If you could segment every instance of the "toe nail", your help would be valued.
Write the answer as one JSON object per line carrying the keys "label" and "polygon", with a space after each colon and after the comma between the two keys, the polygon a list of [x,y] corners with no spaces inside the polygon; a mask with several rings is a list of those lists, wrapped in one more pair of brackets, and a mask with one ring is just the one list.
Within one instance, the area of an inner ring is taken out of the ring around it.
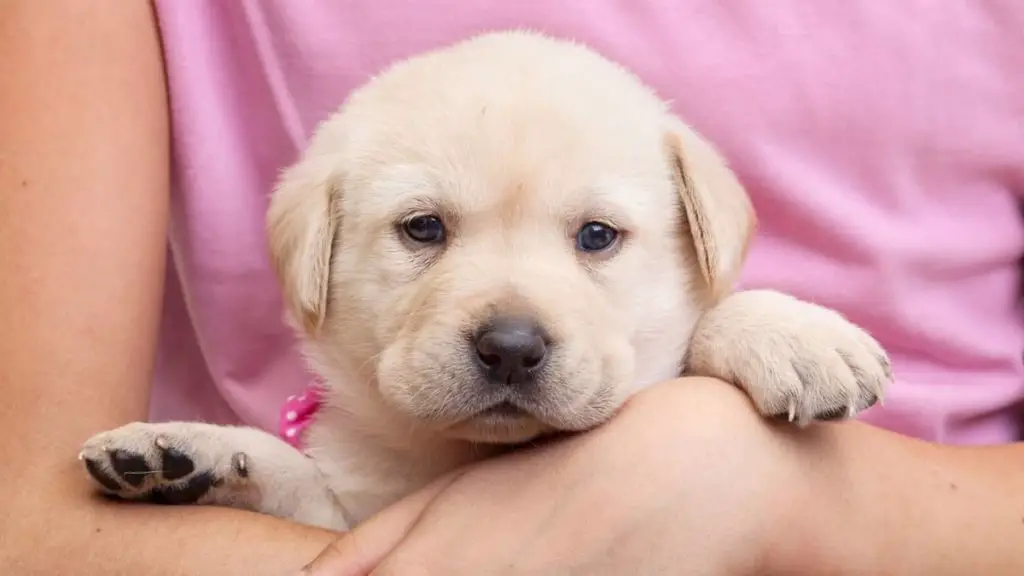
{"label": "toe nail", "polygon": [[245,453],[239,452],[232,455],[232,465],[236,473],[242,478],[248,477],[247,457]]}
{"label": "toe nail", "polygon": [[163,450],[167,450],[169,446],[168,442],[166,438],[162,436],[157,436],[154,441],[154,443],[159,449]]}

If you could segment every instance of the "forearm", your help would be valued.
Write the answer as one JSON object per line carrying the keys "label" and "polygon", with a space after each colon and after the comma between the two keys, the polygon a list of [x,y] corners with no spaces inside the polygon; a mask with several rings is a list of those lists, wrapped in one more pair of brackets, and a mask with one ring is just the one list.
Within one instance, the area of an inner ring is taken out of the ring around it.
{"label": "forearm", "polygon": [[286,574],[299,568],[331,540],[326,533],[263,516],[228,510],[117,505],[94,499],[83,465],[74,458],[87,438],[102,430],[145,417],[162,292],[170,175],[167,100],[156,20],[147,1],[125,0],[113,4],[67,0],[0,0],[0,173],[0,423],[0,572],[7,574],[115,575],[120,574]]}
{"label": "forearm", "polygon": [[83,492],[90,490],[79,468],[70,462],[63,474],[82,481],[64,482],[61,489],[71,493],[53,496],[54,501],[37,501],[38,492],[30,499],[6,499],[0,531],[0,565],[10,574],[73,574],[77,576],[153,575],[240,576],[282,575],[296,572],[334,539],[331,532],[295,524],[265,515],[219,507],[185,507],[137,505],[106,501],[99,497],[83,505]]}
{"label": "forearm", "polygon": [[[805,554],[799,574],[926,574],[930,576],[977,574],[992,576],[1024,574],[1024,444],[987,447],[950,447],[919,441],[861,424],[823,426],[809,451],[814,457],[808,464],[808,474],[813,474],[820,489],[812,496],[818,528],[805,532],[816,553]],[[799,551],[790,557],[801,558]]]}

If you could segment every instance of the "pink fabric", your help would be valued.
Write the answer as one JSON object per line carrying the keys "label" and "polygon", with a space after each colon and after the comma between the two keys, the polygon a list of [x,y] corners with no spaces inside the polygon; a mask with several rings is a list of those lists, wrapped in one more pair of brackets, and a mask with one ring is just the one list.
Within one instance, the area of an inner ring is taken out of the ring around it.
{"label": "pink fabric", "polygon": [[300,450],[304,448],[304,433],[314,420],[317,412],[322,404],[324,392],[320,381],[312,381],[301,394],[288,396],[281,408],[278,426],[278,433],[282,439]]}
{"label": "pink fabric", "polygon": [[621,1],[609,0],[527,2],[442,0],[337,2],[165,0],[157,2],[166,51],[174,123],[175,165],[171,250],[173,257],[152,410],[154,419],[187,418],[251,423],[273,431],[282,399],[301,391],[309,379],[290,333],[281,323],[281,302],[265,252],[263,225],[267,197],[278,169],[294,160],[313,129],[355,87],[393,60],[487,30],[523,26],[582,40],[636,71],[727,155],[753,197],[761,224],[743,280],[747,287],[773,287],[840,310],[875,334],[891,351],[897,380],[884,407],[871,410],[864,419],[907,434],[950,443],[994,443],[1019,438],[1024,379],[1024,319],[1017,308],[1018,264],[1024,250],[1024,229],[1018,208],[1024,176],[1024,3],[1013,0],[958,2],[850,0]]}

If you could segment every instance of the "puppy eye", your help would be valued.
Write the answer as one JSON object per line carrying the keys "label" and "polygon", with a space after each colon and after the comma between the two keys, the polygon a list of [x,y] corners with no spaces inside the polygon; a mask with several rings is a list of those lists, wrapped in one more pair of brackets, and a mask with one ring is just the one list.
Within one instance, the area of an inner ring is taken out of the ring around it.
{"label": "puppy eye", "polygon": [[434,215],[424,215],[411,218],[403,222],[403,231],[408,238],[415,242],[425,244],[438,244],[444,242],[446,234],[444,225],[440,218]]}
{"label": "puppy eye", "polygon": [[609,226],[599,222],[588,222],[581,227],[577,234],[576,239],[577,249],[584,252],[598,252],[606,250],[614,245],[619,236],[619,231]]}

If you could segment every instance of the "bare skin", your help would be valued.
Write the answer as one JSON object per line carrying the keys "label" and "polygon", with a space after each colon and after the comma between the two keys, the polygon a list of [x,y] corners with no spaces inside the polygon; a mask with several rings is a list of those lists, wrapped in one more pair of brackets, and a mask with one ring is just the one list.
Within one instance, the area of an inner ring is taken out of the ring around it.
{"label": "bare skin", "polygon": [[118,507],[93,497],[93,489],[74,456],[83,438],[118,424],[145,418],[164,274],[169,176],[169,127],[159,39],[150,4],[140,0],[117,0],[113,3],[64,0],[0,0],[0,315],[0,421],[9,432],[0,436],[0,493],[5,495],[0,511],[0,565],[11,574],[176,574],[281,574],[298,568],[331,540],[331,534],[263,516],[225,509]]}
{"label": "bare skin", "polygon": [[967,574],[1015,575],[1024,573],[1024,444],[979,448],[942,447],[857,423],[815,425],[803,430],[763,420],[738,389],[716,380],[693,378],[662,384],[640,394],[603,428],[566,441],[478,465],[447,478],[378,515],[326,549],[308,569],[308,575],[341,576],[420,574],[654,574],[752,576],[922,574],[952,576]]}

